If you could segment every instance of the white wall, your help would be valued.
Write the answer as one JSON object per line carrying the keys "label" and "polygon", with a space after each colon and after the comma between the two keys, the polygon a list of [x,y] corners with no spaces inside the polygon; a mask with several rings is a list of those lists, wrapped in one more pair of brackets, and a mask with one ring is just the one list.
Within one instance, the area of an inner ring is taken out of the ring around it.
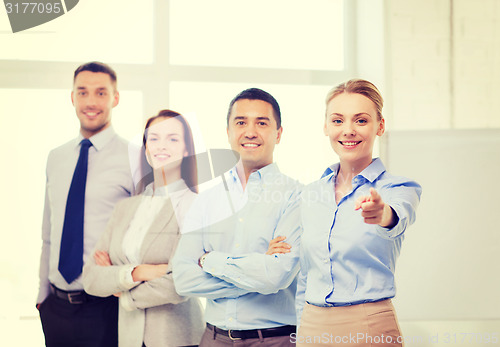
{"label": "white wall", "polygon": [[[498,192],[489,184],[499,169],[500,134],[487,128],[499,128],[500,60],[500,0],[385,0],[387,85],[391,86],[385,95],[390,123],[381,150],[389,168],[399,174],[415,178],[423,184],[422,202],[418,212],[416,225],[409,229],[397,268],[398,295],[394,301],[399,314],[404,334],[410,338],[406,345],[425,346],[440,346],[460,344],[471,346],[483,346],[486,340],[479,340],[496,333],[497,344],[500,333],[499,286],[499,253],[498,227],[494,219],[499,206],[497,201]],[[445,129],[473,129],[481,130],[450,131]]]}
{"label": "white wall", "polygon": [[385,4],[386,8],[387,42],[386,40],[388,79],[387,83],[391,85],[391,94],[387,94],[386,99],[391,100],[390,111],[394,118],[393,129],[489,128],[500,126],[500,118],[496,111],[500,106],[500,24],[500,0],[386,0]]}
{"label": "white wall", "polygon": [[[492,322],[497,322],[496,329],[488,332],[498,332],[499,322],[500,302],[497,298],[500,289],[500,236],[498,232],[496,196],[500,196],[500,187],[491,184],[490,177],[500,170],[500,129],[476,130],[462,130],[402,131],[387,132],[382,145],[386,154],[384,159],[390,172],[410,176],[419,182],[423,188],[421,203],[418,210],[416,223],[406,231],[400,258],[396,268],[396,282],[398,293],[394,301],[399,316],[405,328],[404,333],[409,336],[430,336],[439,332],[459,335],[463,333],[486,333],[492,326]],[[441,330],[437,330],[436,321],[440,322]],[[466,335],[469,342],[479,343]]]}

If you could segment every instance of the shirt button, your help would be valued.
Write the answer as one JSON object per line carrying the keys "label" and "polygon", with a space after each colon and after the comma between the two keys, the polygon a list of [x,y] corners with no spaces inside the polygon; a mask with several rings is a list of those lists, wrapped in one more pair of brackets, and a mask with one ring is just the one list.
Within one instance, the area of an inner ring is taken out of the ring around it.
{"label": "shirt button", "polygon": [[243,218],[239,218],[239,222],[243,222]]}
{"label": "shirt button", "polygon": [[234,246],[237,248],[241,247],[240,246],[240,244],[238,243]]}
{"label": "shirt button", "polygon": [[231,317],[228,319],[231,323],[233,320],[233,318]]}

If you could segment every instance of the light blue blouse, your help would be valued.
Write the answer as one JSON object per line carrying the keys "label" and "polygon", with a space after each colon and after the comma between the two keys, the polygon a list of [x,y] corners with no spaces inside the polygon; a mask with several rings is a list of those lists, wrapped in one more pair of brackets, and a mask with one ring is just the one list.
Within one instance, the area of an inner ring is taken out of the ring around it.
{"label": "light blue blouse", "polygon": [[[321,179],[308,185],[302,193],[301,215],[303,230],[300,257],[301,270],[299,276],[297,295],[296,300],[298,317],[300,317],[305,301],[315,306],[343,306],[375,301],[395,297],[394,273],[396,260],[399,255],[406,228],[415,221],[415,212],[420,199],[421,187],[418,183],[403,177],[393,176],[387,173],[381,160],[376,157],[366,169],[352,179],[352,190],[337,203],[335,199],[335,178],[340,167],[338,163],[328,168]],[[355,201],[361,196],[369,195],[371,186],[378,191],[383,201],[391,206],[399,218],[398,224],[391,229],[365,223],[360,210],[354,210]]]}

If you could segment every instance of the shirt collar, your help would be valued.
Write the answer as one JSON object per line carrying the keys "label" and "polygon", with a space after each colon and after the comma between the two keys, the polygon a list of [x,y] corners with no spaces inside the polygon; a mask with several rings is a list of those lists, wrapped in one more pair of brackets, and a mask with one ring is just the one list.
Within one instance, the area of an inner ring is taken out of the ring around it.
{"label": "shirt collar", "polygon": [[[272,163],[268,165],[263,167],[262,168],[251,173],[249,177],[249,181],[253,180],[258,182],[265,183],[274,174],[280,173],[279,169],[276,163]],[[240,181],[236,167],[235,165],[229,172],[229,175],[233,183],[240,182]]]}
{"label": "shirt collar", "polygon": [[380,158],[375,158],[369,166],[358,175],[364,177],[364,178],[372,183],[383,173],[387,170],[386,169]]}
{"label": "shirt collar", "polygon": [[[371,164],[367,167],[353,179],[358,181],[362,178],[371,182],[378,178],[382,173],[386,171],[385,167],[380,158],[376,158],[372,160]],[[336,163],[327,168],[324,172],[321,178],[329,181],[333,180],[336,176],[340,167],[340,163]]]}
{"label": "shirt collar", "polygon": [[[101,131],[89,138],[91,142],[93,147],[98,151],[100,150],[112,140],[116,134],[116,133],[111,125],[109,127]],[[80,145],[81,141],[85,138],[83,136],[80,132],[76,140],[76,146]]]}

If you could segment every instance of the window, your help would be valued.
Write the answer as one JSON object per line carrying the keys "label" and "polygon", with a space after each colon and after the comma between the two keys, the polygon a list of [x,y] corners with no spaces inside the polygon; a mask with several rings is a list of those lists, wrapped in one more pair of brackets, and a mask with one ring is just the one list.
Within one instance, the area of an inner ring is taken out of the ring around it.
{"label": "window", "polygon": [[75,8],[63,15],[51,21],[28,30],[13,34],[6,13],[2,11],[0,19],[0,45],[2,49],[0,59],[7,60],[69,61],[81,62],[97,60],[109,63],[150,64],[153,60],[153,10],[154,0],[142,0],[138,2],[134,0],[86,0],[79,1]]}
{"label": "window", "polygon": [[220,66],[315,70],[342,70],[344,66],[344,13],[342,0],[317,0],[308,2],[293,0],[255,0],[250,3],[242,0],[217,0],[213,1],[193,0],[171,0],[170,5],[170,64],[178,65]]}

